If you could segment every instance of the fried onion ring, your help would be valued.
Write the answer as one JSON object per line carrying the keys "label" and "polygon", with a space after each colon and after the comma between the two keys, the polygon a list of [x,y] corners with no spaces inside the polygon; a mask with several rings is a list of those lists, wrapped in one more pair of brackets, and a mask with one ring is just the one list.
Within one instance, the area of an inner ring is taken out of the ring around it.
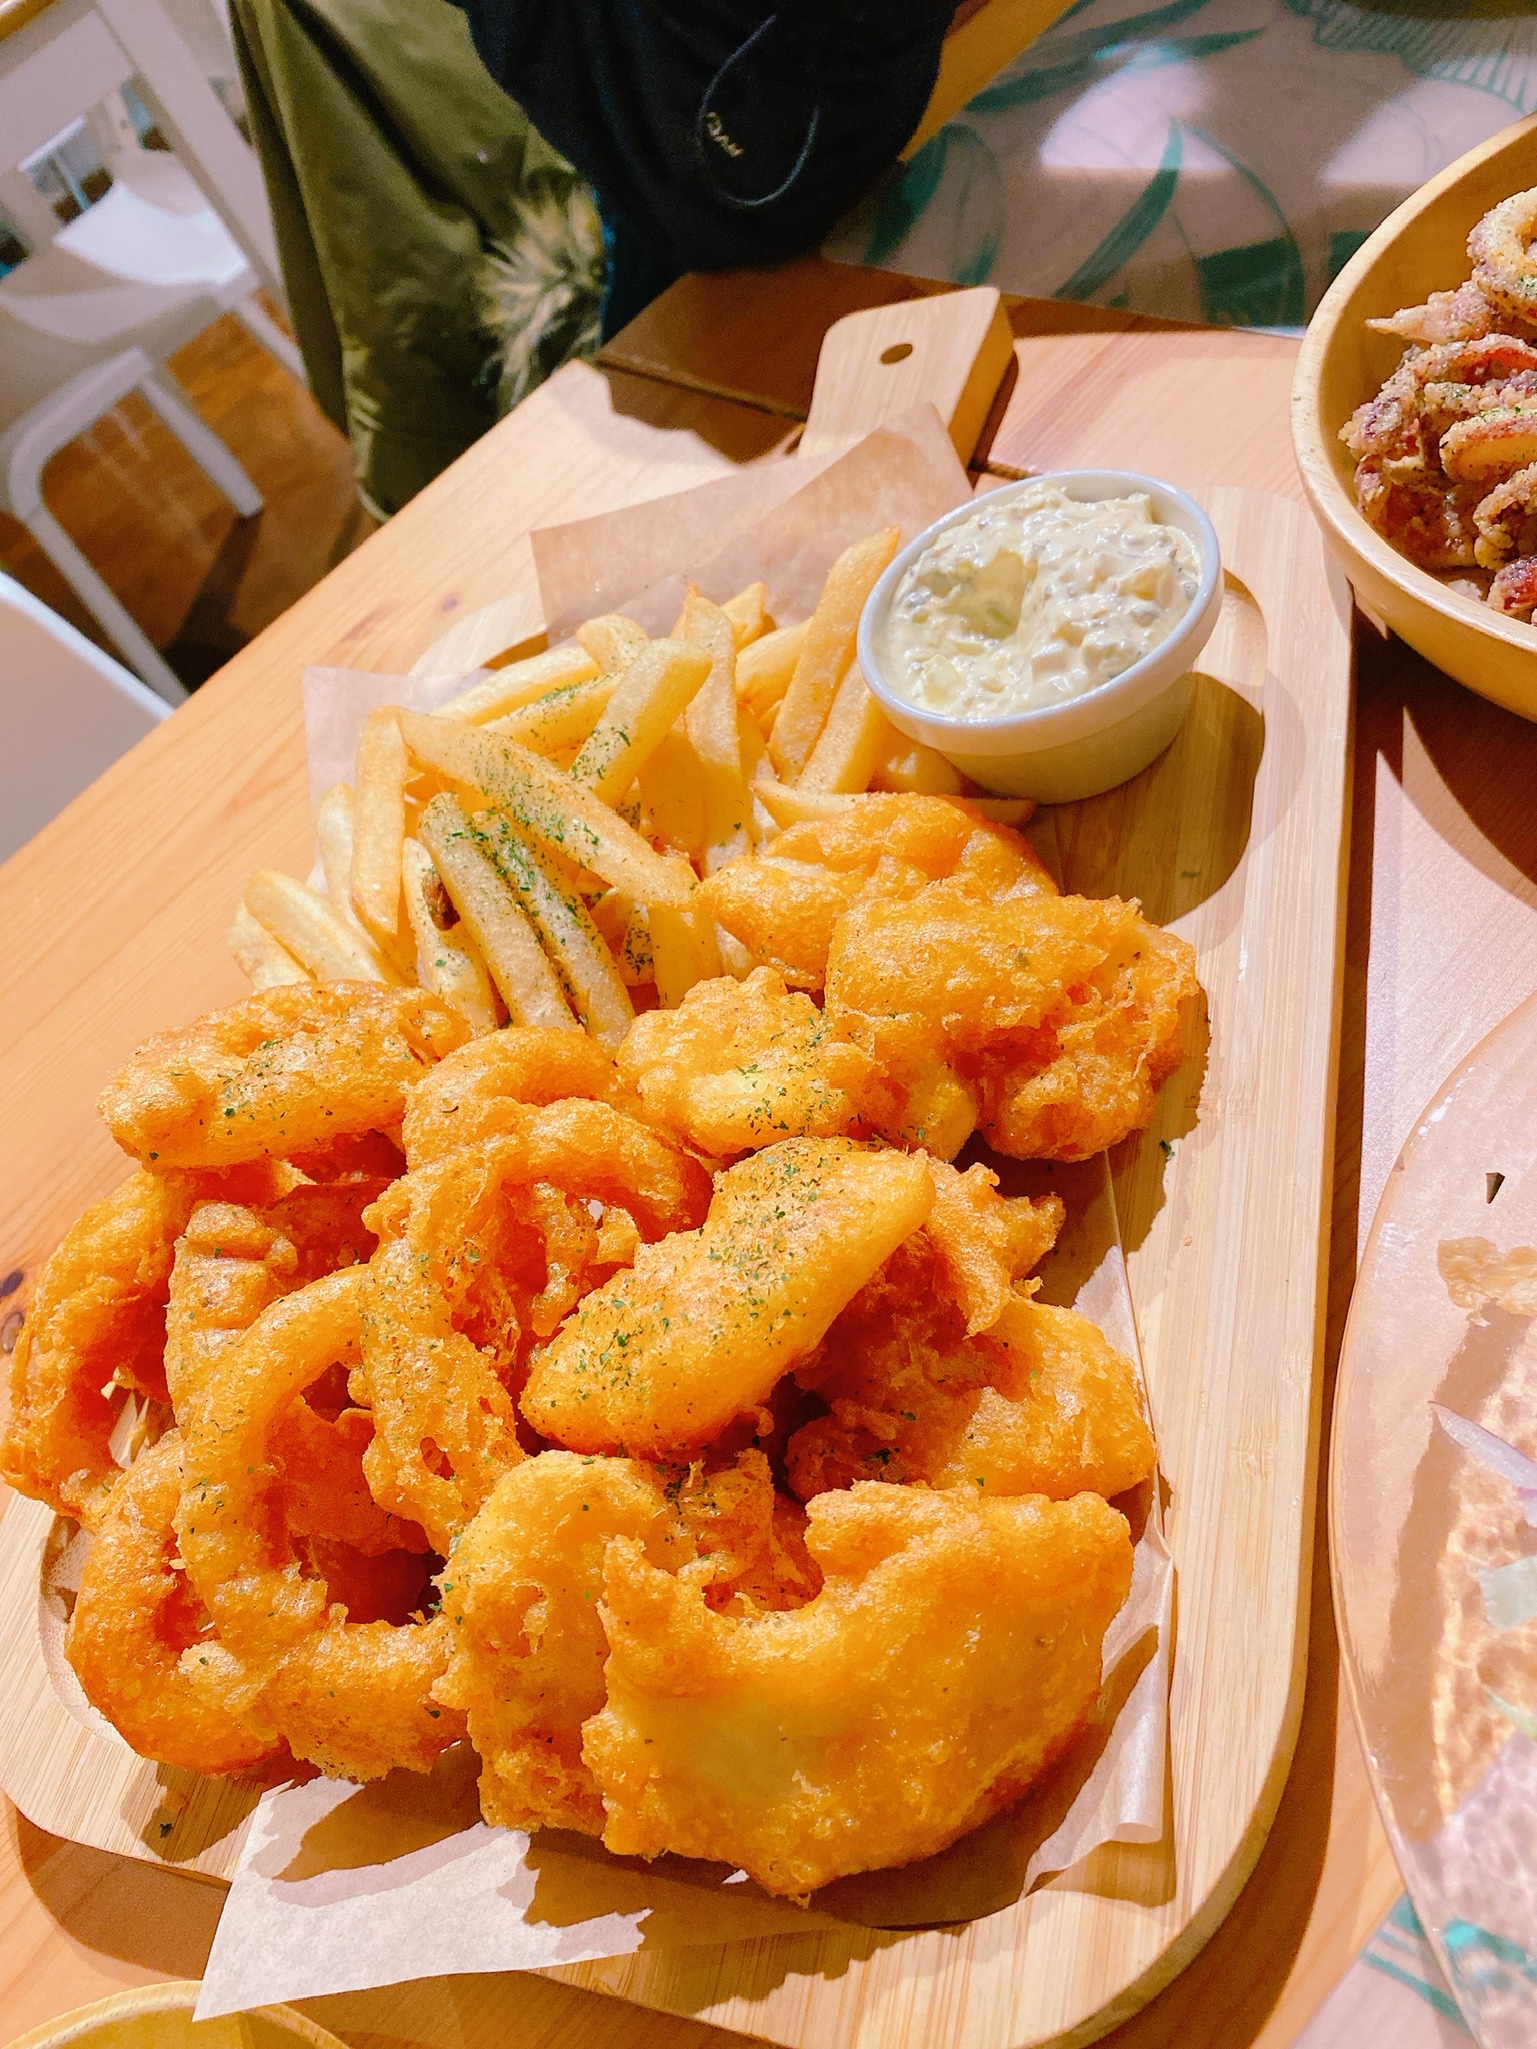
{"label": "fried onion ring", "polygon": [[187,1571],[217,1626],[220,1643],[185,1653],[181,1666],[206,1698],[222,1698],[255,1726],[271,1726],[300,1754],[338,1775],[370,1779],[399,1764],[421,1771],[462,1732],[462,1723],[429,1697],[450,1648],[441,1620],[353,1622],[283,1520],[275,1442],[292,1403],[333,1368],[356,1363],[366,1269],[354,1266],[271,1303],[190,1392],[184,1406],[184,1488],[176,1523]]}
{"label": "fried onion ring", "polygon": [[103,1092],[100,1108],[117,1142],[146,1165],[220,1167],[265,1156],[286,1157],[349,1135],[393,1129],[402,1119],[408,1092],[425,1069],[468,1039],[468,1028],[455,1012],[422,990],[384,990],[373,984],[281,985],[146,1042]]}
{"label": "fried onion ring", "polygon": [[182,1489],[182,1444],[174,1429],[141,1455],[123,1482],[92,1543],[65,1636],[65,1652],[87,1696],[140,1755],[185,1770],[208,1773],[240,1772],[260,1763],[278,1747],[271,1738],[243,1724],[225,1708],[201,1697],[178,1663],[183,1653],[200,1641],[212,1625],[177,1565],[174,1520]]}
{"label": "fried onion ring", "polygon": [[166,1309],[176,1241],[197,1201],[220,1192],[259,1201],[273,1194],[273,1179],[263,1165],[228,1176],[137,1173],[76,1221],[43,1268],[13,1356],[10,1380],[11,1411],[0,1458],[0,1471],[11,1485],[90,1528],[98,1523],[122,1474],[110,1445],[116,1419],[115,1388],[131,1388],[160,1403],[167,1395],[163,1367]]}

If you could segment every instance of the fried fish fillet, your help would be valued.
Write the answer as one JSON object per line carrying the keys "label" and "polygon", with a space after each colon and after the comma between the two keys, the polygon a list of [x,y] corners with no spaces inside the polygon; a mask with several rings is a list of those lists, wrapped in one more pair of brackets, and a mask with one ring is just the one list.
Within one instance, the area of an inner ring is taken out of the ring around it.
{"label": "fried fish fillet", "polygon": [[862,797],[830,818],[794,824],[778,835],[761,855],[729,864],[704,882],[698,901],[758,962],[777,968],[793,986],[820,989],[837,921],[854,904],[875,898],[904,899],[935,879],[950,877],[977,901],[1055,893],[1055,885],[1030,843],[1012,829],[981,819],[960,800],[912,793]]}
{"label": "fried fish fillet", "polygon": [[854,907],[837,925],[827,968],[827,1014],[856,1021],[885,1078],[887,1098],[867,1093],[875,1128],[890,1139],[949,1155],[968,1133],[960,1107],[967,1101],[990,1144],[1017,1157],[1078,1160],[1106,1148],[1150,1120],[1157,1091],[1180,1059],[1181,1006],[1199,993],[1191,946],[1143,920],[1135,903],[1042,895],[979,903],[951,882],[939,882],[901,901],[873,897]]}
{"label": "fried fish fillet", "polygon": [[390,1130],[401,1122],[409,1091],[427,1068],[469,1038],[469,1029],[458,1015],[422,989],[397,990],[353,982],[317,986],[306,983],[274,987],[145,1042],[103,1092],[99,1107],[117,1143],[147,1166],[225,1167],[266,1156],[289,1158],[347,1135]]}
{"label": "fried fish fillet", "polygon": [[791,1139],[752,1155],[720,1177],[703,1227],[637,1250],[634,1266],[585,1298],[530,1367],[522,1411],[539,1433],[577,1451],[672,1454],[708,1444],[738,1415],[758,1408],[784,1373],[819,1342],[837,1313],[930,1213],[934,1187],[924,1160],[839,1139]]}
{"label": "fried fish fillet", "polygon": [[847,1133],[858,1121],[861,1092],[874,1072],[874,1060],[854,1040],[852,1028],[824,1015],[805,994],[791,993],[775,970],[759,967],[740,983],[728,976],[696,983],[676,1010],[654,1010],[638,1017],[615,1054],[620,1077],[636,1091],[646,1116],[707,1154],[727,1159],[792,1136],[829,1137]]}
{"label": "fried fish fillet", "polygon": [[775,1495],[766,1459],[752,1451],[718,1474],[559,1451],[544,1452],[505,1474],[461,1539],[441,1578],[442,1612],[453,1632],[454,1655],[435,1692],[441,1704],[466,1712],[471,1739],[482,1760],[481,1801],[487,1820],[509,1827],[561,1826],[599,1834],[604,1823],[601,1793],[581,1759],[581,1726],[604,1704],[607,1645],[600,1618],[604,1557],[610,1539],[623,1536],[652,1564],[670,1573],[686,1568],[713,1608],[752,1614],[793,1605],[814,1595],[820,1581],[799,1540],[804,1518],[794,1504]]}
{"label": "fried fish fillet", "polygon": [[809,1510],[808,1549],[826,1577],[820,1593],[799,1609],[744,1618],[713,1613],[700,1587],[651,1563],[639,1541],[617,1536],[607,1547],[602,1618],[610,1645],[606,1706],[586,1724],[582,1753],[605,1798],[605,1843],[614,1853],[653,1856],[665,1850],[740,1864],[769,1892],[801,1896],[843,1874],[908,1863],[937,1851],[1014,1801],[1060,1752],[1086,1718],[1100,1688],[1103,1633],[1129,1591],[1133,1555],[1124,1518],[1093,1494],[1063,1503],[863,1484],[817,1498]]}
{"label": "fried fish fillet", "polygon": [[804,1500],[864,1480],[983,1490],[987,1496],[1041,1494],[1061,1501],[1087,1491],[1110,1497],[1141,1483],[1153,1470],[1156,1455],[1133,1364],[1085,1316],[1012,1292],[987,1331],[969,1334],[962,1311],[947,1296],[943,1271],[923,1233],[908,1242],[834,1323],[815,1359],[804,1362],[795,1376],[829,1406],[827,1414],[805,1424],[788,1441],[786,1463],[790,1486]]}

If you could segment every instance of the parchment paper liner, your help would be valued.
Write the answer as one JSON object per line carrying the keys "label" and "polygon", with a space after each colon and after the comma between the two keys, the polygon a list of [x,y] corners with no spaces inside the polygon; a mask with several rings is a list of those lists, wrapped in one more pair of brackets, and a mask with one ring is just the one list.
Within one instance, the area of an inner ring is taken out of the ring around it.
{"label": "parchment paper liner", "polygon": [[[1174,1574],[1162,1532],[1156,1482],[1122,1503],[1137,1537],[1132,1594],[1107,1635],[1102,1703],[1072,1750],[1019,1807],[920,1865],[843,1880],[822,1890],[809,1911],[770,1899],[740,1873],[667,1856],[650,1865],[613,1857],[583,1837],[490,1829],[477,1818],[472,1754],[452,1751],[429,1780],[398,1772],[371,1788],[321,1780],[265,1794],[252,1818],[209,1961],[197,2016],[438,1975],[575,1963],[652,1947],[726,1943],[847,1924],[894,1930],[976,1919],[1007,1909],[1042,1877],[1071,1869],[1107,1841],[1154,1843],[1162,1836]],[[816,471],[804,488],[786,493],[794,457],[716,485],[533,537],[555,636],[602,604],[665,632],[683,596],[684,567],[707,594],[721,599],[761,576],[781,624],[807,616],[830,562],[848,542],[887,522],[911,535],[971,491],[933,408],[922,407]],[[1106,1160],[1075,1167],[1027,1166],[971,1149],[998,1171],[1006,1194],[1058,1188],[1069,1206],[1068,1228],[1044,1268],[1042,1299],[1078,1306],[1135,1360],[1140,1352]],[[363,716],[378,703],[406,703],[426,710],[458,688],[456,682],[311,669],[304,680],[313,797],[349,775]],[[705,509],[730,532],[710,561],[698,563],[698,498],[712,492],[719,503]],[[746,476],[754,476],[764,516],[748,525]],[[639,585],[619,600],[616,564]],[[1048,819],[1042,851],[1053,858]]]}

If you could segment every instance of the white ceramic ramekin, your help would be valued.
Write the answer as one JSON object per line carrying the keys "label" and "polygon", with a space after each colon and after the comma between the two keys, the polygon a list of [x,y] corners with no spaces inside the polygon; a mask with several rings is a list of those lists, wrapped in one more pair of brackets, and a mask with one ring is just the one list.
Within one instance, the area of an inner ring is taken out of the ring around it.
{"label": "white ceramic ramekin", "polygon": [[[1218,539],[1206,514],[1194,500],[1166,482],[1136,473],[1107,470],[1075,470],[1009,483],[957,506],[903,547],[875,585],[861,616],[857,653],[868,684],[898,731],[939,751],[969,778],[991,792],[1062,802],[1090,796],[1125,782],[1153,761],[1172,741],[1188,709],[1194,682],[1191,666],[1215,628],[1223,593]],[[1168,637],[1138,662],[1098,687],[1060,703],[988,720],[967,720],[922,709],[894,690],[882,665],[883,630],[899,581],[910,564],[942,531],[969,517],[984,501],[1015,495],[1043,481],[1061,485],[1072,499],[1089,501],[1146,492],[1157,520],[1188,533],[1196,545],[1200,578],[1190,606]]]}

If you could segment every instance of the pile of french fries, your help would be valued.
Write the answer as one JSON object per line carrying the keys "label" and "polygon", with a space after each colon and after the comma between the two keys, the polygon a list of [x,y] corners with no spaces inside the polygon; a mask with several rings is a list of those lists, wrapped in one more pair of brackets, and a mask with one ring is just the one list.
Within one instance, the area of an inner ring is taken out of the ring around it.
{"label": "pile of french fries", "polygon": [[[638,1007],[675,1006],[699,979],[753,968],[745,949],[690,905],[699,878],[762,848],[789,823],[830,813],[872,789],[961,794],[969,787],[943,756],[899,736],[868,689],[854,656],[859,613],[901,538],[890,528],[852,545],[835,561],[809,620],[776,626],[760,582],[718,606],[691,587],[672,635],[657,640],[620,613],[589,619],[569,642],[492,670],[428,715],[390,706],[370,713],[359,741],[355,783],[332,787],[316,815],[324,893],[272,869],[252,875],[228,937],[233,955],[257,989],[295,981],[361,980],[430,989],[482,1032],[506,1022],[587,1030],[610,1047],[623,1037]],[[1029,815],[1028,803],[986,799],[979,808],[1006,821]]]}

